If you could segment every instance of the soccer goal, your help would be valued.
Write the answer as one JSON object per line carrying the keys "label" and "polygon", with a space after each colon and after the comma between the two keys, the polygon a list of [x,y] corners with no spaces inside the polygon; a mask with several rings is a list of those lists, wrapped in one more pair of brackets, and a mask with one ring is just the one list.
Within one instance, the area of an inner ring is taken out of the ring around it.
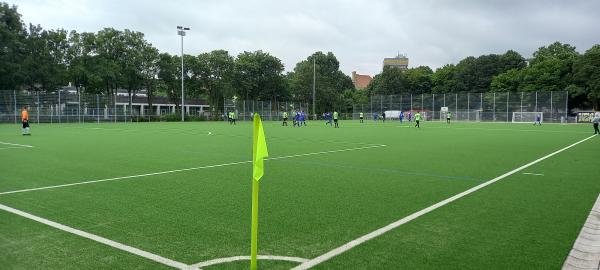
{"label": "soccer goal", "polygon": [[543,122],[543,112],[513,112],[512,117],[512,122],[515,123],[532,123],[536,121],[536,117],[540,115],[540,122]]}
{"label": "soccer goal", "polygon": [[439,120],[441,121],[445,121],[447,117],[447,114],[449,110],[448,107],[441,107],[439,116]]}

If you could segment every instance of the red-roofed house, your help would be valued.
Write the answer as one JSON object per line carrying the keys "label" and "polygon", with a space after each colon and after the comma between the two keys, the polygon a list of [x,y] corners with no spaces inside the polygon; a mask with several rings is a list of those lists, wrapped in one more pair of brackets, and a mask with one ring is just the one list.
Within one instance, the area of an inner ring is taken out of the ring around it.
{"label": "red-roofed house", "polygon": [[371,81],[372,79],[372,77],[368,75],[362,75],[355,72],[357,71],[353,71],[352,74],[352,81],[356,89],[365,89]]}

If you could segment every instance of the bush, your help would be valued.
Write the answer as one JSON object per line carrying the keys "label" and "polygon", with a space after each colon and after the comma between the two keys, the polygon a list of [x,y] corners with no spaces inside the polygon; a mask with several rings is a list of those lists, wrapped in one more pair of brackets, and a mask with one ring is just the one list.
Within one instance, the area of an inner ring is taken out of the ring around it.
{"label": "bush", "polygon": [[[181,115],[179,114],[168,114],[166,115],[161,115],[160,117],[160,121],[171,122],[176,122],[181,121]],[[206,121],[208,118],[204,115],[189,115],[185,116],[185,121]]]}

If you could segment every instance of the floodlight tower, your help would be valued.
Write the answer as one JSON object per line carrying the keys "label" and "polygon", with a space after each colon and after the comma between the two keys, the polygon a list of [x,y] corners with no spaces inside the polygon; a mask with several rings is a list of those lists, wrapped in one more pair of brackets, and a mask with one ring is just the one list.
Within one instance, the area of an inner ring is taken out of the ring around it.
{"label": "floodlight tower", "polygon": [[186,31],[191,29],[189,27],[177,26],[178,31],[178,35],[182,36],[181,37],[181,121],[184,122],[185,107],[184,106],[184,66],[183,59],[184,55],[183,48],[183,38],[186,34],[185,30]]}

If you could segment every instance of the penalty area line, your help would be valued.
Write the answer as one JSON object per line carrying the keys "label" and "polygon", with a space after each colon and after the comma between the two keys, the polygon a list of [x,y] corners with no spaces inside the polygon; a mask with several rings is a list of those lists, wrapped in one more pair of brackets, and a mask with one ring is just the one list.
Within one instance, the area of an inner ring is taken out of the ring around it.
{"label": "penalty area line", "polygon": [[83,231],[58,223],[23,211],[1,204],[0,205],[0,209],[34,221],[47,225],[51,227],[95,241],[111,247],[137,255],[168,266],[180,269],[189,269],[189,265],[166,258],[143,250],[120,243],[100,236]]}
{"label": "penalty area line", "polygon": [[588,140],[596,136],[594,135],[588,137],[528,163],[485,182],[448,198],[405,217],[376,230],[344,244],[321,255],[299,265],[291,269],[294,270],[303,270],[311,268],[347,251],[353,248],[396,228],[450,203],[461,198],[477,191],[483,188],[507,177],[564,151]]}
{"label": "penalty area line", "polygon": [[[109,178],[65,184],[17,190],[0,192],[0,196],[10,194],[28,192],[42,190],[53,189],[81,185],[112,181],[130,179],[137,178],[160,175],[181,172],[229,166],[252,163],[252,159],[251,160],[243,161],[226,163],[213,165],[209,165],[196,167],[179,169],[164,171],[142,174]],[[263,159],[267,161],[308,156],[343,152],[361,150],[373,148],[385,147],[387,145],[380,144],[374,145],[334,150],[291,155],[269,158]]]}

